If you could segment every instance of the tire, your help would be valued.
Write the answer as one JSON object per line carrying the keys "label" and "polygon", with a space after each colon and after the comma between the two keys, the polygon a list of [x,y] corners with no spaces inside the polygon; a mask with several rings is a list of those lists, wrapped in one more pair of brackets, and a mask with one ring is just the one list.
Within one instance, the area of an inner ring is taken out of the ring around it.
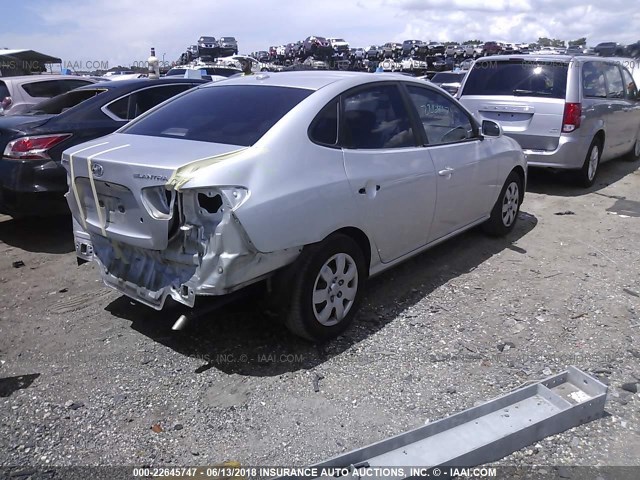
{"label": "tire", "polygon": [[490,217],[482,226],[484,232],[492,236],[505,236],[513,229],[516,223],[524,193],[523,186],[523,179],[517,172],[512,171],[507,178],[498,198],[491,212]]}
{"label": "tire", "polygon": [[633,148],[632,149],[625,157],[626,160],[632,162],[636,161],[640,159],[640,133],[639,133],[636,139],[636,141]]}
{"label": "tire", "polygon": [[602,143],[598,138],[594,138],[587,153],[583,166],[577,173],[576,179],[579,185],[586,188],[591,187],[593,184],[597,175],[597,171],[599,166],[602,150]]}
{"label": "tire", "polygon": [[364,293],[364,285],[368,274],[364,254],[354,240],[344,234],[333,234],[322,242],[305,248],[297,261],[292,265],[293,277],[289,286],[291,292],[286,305],[285,324],[292,333],[313,342],[323,342],[340,334],[350,325],[358,309]]}

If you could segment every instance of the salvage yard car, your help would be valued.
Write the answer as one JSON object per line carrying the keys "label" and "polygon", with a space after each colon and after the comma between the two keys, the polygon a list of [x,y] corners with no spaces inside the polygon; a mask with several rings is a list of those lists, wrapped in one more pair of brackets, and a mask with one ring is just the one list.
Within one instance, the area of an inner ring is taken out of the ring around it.
{"label": "salvage yard car", "polygon": [[460,101],[481,120],[488,119],[500,123],[506,134],[517,140],[527,154],[529,166],[573,170],[577,181],[586,188],[594,183],[600,163],[625,155],[632,159],[640,158],[640,105],[636,83],[627,66],[634,62],[630,59],[609,59],[591,56],[554,55],[519,55],[499,56],[477,60],[464,81],[459,94]]}
{"label": "salvage yard car", "polygon": [[111,133],[132,119],[169,98],[205,81],[201,80],[189,80],[172,77],[157,80],[139,79],[99,83],[76,89],[40,103],[33,107],[24,115],[0,117],[0,152],[4,152],[0,161],[0,212],[16,217],[70,214],[64,195],[68,189],[65,170],[60,163],[63,150],[86,141]]}
{"label": "salvage yard car", "polygon": [[24,76],[4,77],[0,79],[0,115],[15,115],[23,113],[32,106],[47,99],[84,85],[89,85],[96,82],[95,80],[71,75],[28,75]]}
{"label": "salvage yard car", "polygon": [[109,136],[66,150],[63,159],[70,187],[67,198],[74,217],[76,252],[80,260],[96,260],[105,284],[146,305],[160,310],[168,297],[192,307],[199,295],[224,295],[267,278],[273,298],[279,298],[287,327],[293,332],[314,342],[338,335],[351,323],[363,296],[365,280],[454,235],[480,224],[490,234],[505,235],[515,226],[526,183],[526,161],[516,141],[501,134],[500,126],[491,120],[480,124],[452,97],[421,80],[398,74],[377,75],[351,72],[309,71],[244,76],[198,88],[176,97]]}

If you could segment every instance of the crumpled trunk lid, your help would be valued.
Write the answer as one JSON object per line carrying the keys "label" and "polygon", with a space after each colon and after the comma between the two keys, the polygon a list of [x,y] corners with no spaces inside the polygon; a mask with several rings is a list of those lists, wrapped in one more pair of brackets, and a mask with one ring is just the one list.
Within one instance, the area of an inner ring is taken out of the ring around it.
{"label": "crumpled trunk lid", "polygon": [[[162,250],[167,248],[171,229],[176,227],[178,220],[175,189],[185,178],[180,178],[181,167],[197,162],[223,160],[228,154],[245,149],[238,146],[138,135],[114,134],[66,150],[63,154],[63,164],[69,175],[69,186],[68,201],[72,214],[88,233],[98,234],[111,240],[150,250]],[[167,187],[171,180],[173,187]]]}

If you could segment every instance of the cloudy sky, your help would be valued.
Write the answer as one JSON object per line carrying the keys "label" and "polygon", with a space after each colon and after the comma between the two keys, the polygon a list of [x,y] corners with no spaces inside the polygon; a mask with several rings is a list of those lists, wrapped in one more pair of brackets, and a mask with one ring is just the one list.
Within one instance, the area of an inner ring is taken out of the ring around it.
{"label": "cloudy sky", "polygon": [[569,40],[586,36],[590,45],[603,41],[634,42],[639,40],[640,11],[635,0],[584,1],[580,0],[310,0],[1,0],[0,10],[3,20],[0,32],[0,48],[28,48],[59,57],[66,63],[107,62],[112,66],[146,61],[151,45],[156,48],[157,56],[171,62],[201,35],[234,36],[238,39],[241,52],[250,52],[316,35],[343,37],[354,47],[413,38],[424,40],[457,41],[472,39],[520,42],[531,42],[542,36]]}

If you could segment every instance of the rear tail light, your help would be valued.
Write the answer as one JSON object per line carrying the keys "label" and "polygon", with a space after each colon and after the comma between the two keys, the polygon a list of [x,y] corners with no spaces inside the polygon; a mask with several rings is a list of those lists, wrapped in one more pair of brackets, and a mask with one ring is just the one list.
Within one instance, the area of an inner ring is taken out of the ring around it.
{"label": "rear tail light", "polygon": [[575,130],[580,127],[581,119],[581,103],[565,103],[564,113],[563,117],[562,128],[562,133],[569,133]]}
{"label": "rear tail light", "polygon": [[22,137],[9,142],[6,147],[3,154],[4,158],[24,160],[33,159],[39,160],[42,159],[51,159],[48,153],[48,150],[71,136],[71,134],[57,134],[53,135],[46,135]]}

